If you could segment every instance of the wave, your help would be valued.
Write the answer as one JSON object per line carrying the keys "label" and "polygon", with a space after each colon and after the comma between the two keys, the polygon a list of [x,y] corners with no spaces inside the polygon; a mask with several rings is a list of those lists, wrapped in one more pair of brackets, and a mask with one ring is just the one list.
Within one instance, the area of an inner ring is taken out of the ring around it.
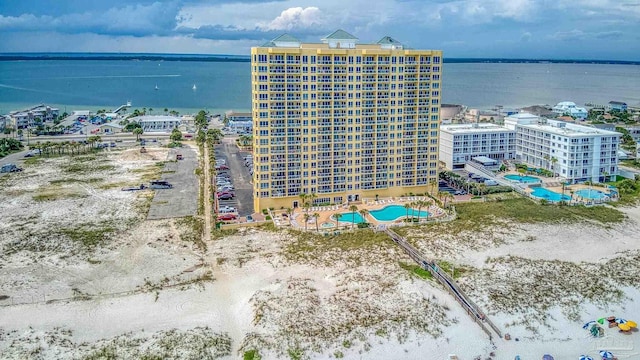
{"label": "wave", "polygon": [[[90,79],[103,79],[116,78],[120,79],[125,78],[171,78],[183,76],[178,74],[169,74],[167,75],[105,75],[83,76],[79,76],[57,77],[40,77],[36,79],[41,80],[56,80],[79,79],[83,80]],[[23,78],[16,78],[14,79],[4,79],[7,80],[26,80]],[[29,78],[29,80],[33,80],[35,78]]]}

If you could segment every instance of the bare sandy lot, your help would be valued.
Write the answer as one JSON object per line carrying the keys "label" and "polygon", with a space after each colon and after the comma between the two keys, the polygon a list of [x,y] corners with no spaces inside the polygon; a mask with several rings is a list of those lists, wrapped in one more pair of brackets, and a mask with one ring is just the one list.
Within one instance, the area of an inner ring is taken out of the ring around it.
{"label": "bare sandy lot", "polygon": [[575,358],[582,353],[593,356],[604,345],[620,358],[632,358],[638,351],[638,333],[623,336],[612,330],[602,339],[591,339],[581,324],[609,314],[640,321],[638,278],[640,270],[637,237],[640,219],[639,209],[625,209],[628,218],[624,224],[606,227],[600,224],[544,225],[493,224],[480,231],[447,235],[446,226],[409,230],[409,238],[427,256],[449,262],[464,271],[458,280],[466,291],[513,340],[489,340],[442,288],[431,280],[418,277],[411,270],[411,260],[383,235],[364,230],[334,238],[268,228],[247,228],[217,238],[203,245],[194,242],[194,218],[145,221],[152,191],[121,192],[120,187],[139,184],[159,176],[168,150],[159,148],[142,155],[132,150],[39,160],[0,183],[0,214],[0,235],[0,358],[83,359],[117,358],[235,359],[254,354],[253,358],[314,359],[354,358],[381,359],[444,359],[455,352],[461,359],[513,359],[517,353],[526,358],[540,358],[550,352],[558,359]]}

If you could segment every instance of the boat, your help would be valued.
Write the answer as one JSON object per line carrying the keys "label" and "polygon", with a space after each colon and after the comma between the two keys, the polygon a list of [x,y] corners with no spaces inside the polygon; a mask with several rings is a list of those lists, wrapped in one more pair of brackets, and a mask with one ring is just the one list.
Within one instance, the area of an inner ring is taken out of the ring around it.
{"label": "boat", "polygon": [[195,90],[193,91],[197,90],[195,83],[192,88],[192,90]]}
{"label": "boat", "polygon": [[155,86],[155,90],[158,90],[159,89],[157,85]]}

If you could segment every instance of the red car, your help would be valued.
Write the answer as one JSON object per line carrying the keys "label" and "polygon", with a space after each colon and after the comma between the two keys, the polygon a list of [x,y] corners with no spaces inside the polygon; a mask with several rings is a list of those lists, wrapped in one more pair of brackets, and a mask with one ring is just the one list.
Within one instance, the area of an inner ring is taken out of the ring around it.
{"label": "red car", "polygon": [[235,220],[237,219],[237,215],[230,213],[224,213],[226,214],[221,214],[218,216],[218,220],[228,221],[229,220]]}
{"label": "red car", "polygon": [[219,165],[221,166],[216,166],[216,168],[214,169],[219,170],[229,170],[229,167],[226,165]]}
{"label": "red car", "polygon": [[230,193],[221,193],[223,194],[218,194],[217,196],[219,200],[229,200],[233,199],[234,195]]}

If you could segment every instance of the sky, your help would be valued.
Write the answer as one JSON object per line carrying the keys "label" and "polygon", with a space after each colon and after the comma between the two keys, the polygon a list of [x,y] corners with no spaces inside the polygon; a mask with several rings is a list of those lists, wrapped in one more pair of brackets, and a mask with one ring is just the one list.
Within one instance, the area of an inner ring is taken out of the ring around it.
{"label": "sky", "polygon": [[134,0],[1,0],[0,5],[0,52],[108,52],[226,54],[248,55],[252,46],[257,46],[286,32],[304,41],[315,42],[337,29],[343,29],[358,37],[362,43],[375,42],[387,34],[409,47],[423,49],[442,49],[446,57],[624,60],[640,60],[640,0],[270,0],[174,0],[168,1]]}

